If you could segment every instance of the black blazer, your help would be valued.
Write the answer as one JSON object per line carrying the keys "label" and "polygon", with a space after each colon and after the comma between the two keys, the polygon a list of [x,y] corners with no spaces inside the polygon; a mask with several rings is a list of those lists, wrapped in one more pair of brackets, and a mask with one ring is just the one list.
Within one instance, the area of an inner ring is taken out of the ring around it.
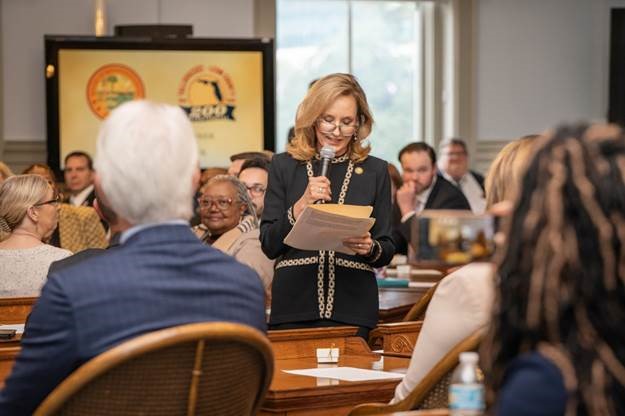
{"label": "black blazer", "polygon": [[470,170],[469,172],[475,179],[478,183],[482,189],[484,192],[485,190],[485,179],[483,175],[475,171]]}
{"label": "black blazer", "polygon": [[[323,277],[323,293],[326,301],[328,297],[330,257],[327,251],[322,257],[319,251],[304,251],[286,245],[283,241],[292,228],[292,216],[288,213],[304,192],[308,183],[306,163],[293,159],[287,152],[274,156],[271,164],[263,214],[260,229],[260,238],[263,252],[270,258],[277,259],[272,287],[272,300],[270,324],[282,324],[318,320],[320,316],[318,293],[319,272]],[[376,218],[375,224],[370,231],[376,247],[370,257],[337,253],[334,257],[335,289],[332,313],[330,319],[337,322],[371,328],[376,325],[378,317],[378,290],[373,268],[383,266],[389,263],[394,253],[394,247],[391,235],[391,209],[390,180],[386,161],[370,156],[362,162],[356,163],[346,192],[344,204],[373,205],[372,216]],[[348,167],[348,161],[331,164],[329,175],[332,191],[332,202],[337,202]],[[314,177],[320,173],[320,163],[316,159],[312,163]]]}
{"label": "black blazer", "polygon": [[[434,209],[471,210],[469,203],[462,191],[448,181],[440,175],[437,175],[436,182],[426,202],[424,209]],[[395,243],[396,253],[401,254],[407,254],[408,242],[410,239],[410,224],[414,217],[407,220],[401,224],[401,214],[398,207],[395,203],[393,209],[394,228],[393,229],[393,239]]]}

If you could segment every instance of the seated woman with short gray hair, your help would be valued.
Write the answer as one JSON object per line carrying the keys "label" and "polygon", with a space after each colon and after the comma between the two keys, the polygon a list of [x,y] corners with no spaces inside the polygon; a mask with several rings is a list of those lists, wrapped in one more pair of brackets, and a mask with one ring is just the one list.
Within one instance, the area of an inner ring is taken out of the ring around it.
{"label": "seated woman with short gray hair", "polygon": [[217,175],[209,180],[200,190],[199,202],[201,224],[192,229],[203,242],[232,256],[237,260],[255,270],[262,280],[266,293],[268,293],[273,277],[273,260],[268,259],[262,251],[259,239],[259,229],[255,209],[244,184],[235,177],[227,175]]}

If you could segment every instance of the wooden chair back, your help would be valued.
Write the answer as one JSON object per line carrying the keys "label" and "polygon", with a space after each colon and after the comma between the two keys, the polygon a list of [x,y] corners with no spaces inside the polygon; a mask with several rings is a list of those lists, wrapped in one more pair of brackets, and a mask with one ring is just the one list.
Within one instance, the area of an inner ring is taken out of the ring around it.
{"label": "wooden chair back", "polygon": [[407,313],[403,319],[402,322],[415,321],[420,321],[424,319],[427,308],[437,288],[439,283],[437,283],[429,288],[423,295],[411,308]]}
{"label": "wooden chair back", "polygon": [[255,329],[241,324],[217,322],[189,324],[170,328],[143,335],[125,342],[97,356],[80,367],[58,386],[44,401],[35,412],[36,416],[51,415],[186,415],[190,416],[211,415],[253,415],[258,412],[271,381],[273,373],[273,355],[270,344],[264,335]]}
{"label": "wooden chair back", "polygon": [[459,357],[460,353],[468,351],[476,351],[478,348],[483,335],[483,331],[479,330],[463,340],[450,350],[429,372],[406,398],[399,402],[392,405],[379,403],[368,403],[357,406],[349,413],[349,416],[360,416],[386,414],[417,409],[427,409],[448,408],[448,391],[452,373],[459,363]]}

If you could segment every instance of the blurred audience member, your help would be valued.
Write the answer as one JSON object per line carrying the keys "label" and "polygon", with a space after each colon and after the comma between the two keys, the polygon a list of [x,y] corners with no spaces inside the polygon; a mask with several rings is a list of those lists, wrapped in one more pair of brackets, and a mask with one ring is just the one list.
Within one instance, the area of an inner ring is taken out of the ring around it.
{"label": "blurred audience member", "polygon": [[70,152],[65,158],[64,163],[64,173],[66,189],[69,194],[67,202],[75,206],[92,206],[95,198],[93,180],[94,176],[93,163],[91,156],[85,152],[79,151]]}
{"label": "blurred audience member", "polygon": [[401,149],[398,156],[402,169],[402,175],[403,183],[396,193],[396,203],[393,208],[393,222],[394,226],[393,235],[396,247],[396,253],[407,254],[408,241],[410,240],[410,221],[422,211],[426,209],[439,210],[443,209],[470,210],[471,208],[466,198],[461,191],[444,178],[437,174],[436,163],[436,155],[434,149],[424,142],[413,142]]}
{"label": "blurred audience member", "polygon": [[194,228],[196,235],[204,242],[232,256],[240,262],[249,266],[257,272],[261,279],[266,291],[269,290],[273,277],[273,260],[269,260],[262,252],[259,237],[258,221],[255,211],[255,207],[244,184],[234,177],[229,175],[219,175],[214,177],[202,188],[199,200],[202,224]]}
{"label": "blurred audience member", "polygon": [[260,218],[264,209],[264,199],[267,187],[270,162],[263,158],[253,158],[245,161],[242,166],[238,178],[245,186],[251,199],[254,204],[256,210],[257,218]]}
{"label": "blurred audience member", "polygon": [[0,161],[0,184],[5,180],[10,177],[14,175],[10,168],[4,163]]}
{"label": "blurred audience member", "polygon": [[486,205],[484,189],[484,177],[480,174],[469,169],[467,144],[460,138],[451,138],[440,143],[439,148],[439,157],[438,168],[443,177],[461,190],[470,204],[472,212],[476,214],[483,214]]}
{"label": "blurred audience member", "polygon": [[509,237],[498,256],[498,280],[493,320],[481,351],[488,401],[493,404],[492,415],[625,415],[625,344],[621,326],[625,318],[625,270],[623,266],[625,243],[625,183],[623,171],[625,156],[625,136],[617,126],[561,126],[537,143],[534,156],[525,173],[506,230]]}
{"label": "blurred audience member", "polygon": [[272,152],[268,151],[261,152],[243,152],[230,156],[231,164],[228,169],[227,174],[234,176],[238,176],[239,173],[243,164],[247,160],[257,158],[261,158],[266,159],[269,163],[271,160]]}
{"label": "blurred audience member", "polygon": [[97,142],[95,187],[99,196],[125,223],[120,245],[98,255],[51,273],[29,318],[19,354],[4,388],[0,393],[0,415],[31,415],[44,398],[75,369],[92,358],[127,340],[159,329],[197,322],[233,322],[248,325],[259,331],[265,331],[264,291],[256,273],[224,254],[201,243],[190,230],[188,221],[192,213],[192,199],[199,180],[197,141],[190,120],[179,107],[134,99],[115,108],[102,123]]}
{"label": "blurred audience member", "polygon": [[[397,386],[392,404],[402,400],[419,384],[432,368],[447,352],[464,339],[479,330],[485,330],[490,321],[494,294],[495,271],[492,262],[474,262],[466,265],[449,274],[440,281],[428,306],[420,333],[415,345],[408,370],[402,382]],[[489,209],[499,206],[509,206],[515,199],[515,194],[522,174],[529,160],[535,136],[526,136],[505,146],[493,161],[486,179],[486,192],[489,197]],[[500,214],[506,215],[510,212],[499,209]],[[499,178],[508,178],[500,181]]]}
{"label": "blurred audience member", "polygon": [[37,175],[21,175],[8,178],[0,186],[0,265],[0,296],[38,296],[41,288],[44,283],[51,263],[71,255],[70,251],[54,247],[44,243],[57,226],[59,197],[45,179]]}
{"label": "blurred audience member", "polygon": [[[105,230],[96,211],[90,206],[75,206],[65,203],[61,203],[58,210],[59,214],[58,221],[58,226],[51,235],[48,243],[54,246],[64,248],[75,253],[92,248],[105,248],[108,244]],[[28,174],[34,174],[42,176],[53,188],[57,192],[55,175],[51,168],[44,164],[34,164],[26,168],[23,173]]]}

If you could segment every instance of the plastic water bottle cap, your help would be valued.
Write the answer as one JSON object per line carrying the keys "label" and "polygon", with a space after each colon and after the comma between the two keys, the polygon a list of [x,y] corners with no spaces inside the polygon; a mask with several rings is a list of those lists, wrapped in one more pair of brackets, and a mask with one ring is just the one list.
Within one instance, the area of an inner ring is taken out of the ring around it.
{"label": "plastic water bottle cap", "polygon": [[460,362],[478,363],[477,362],[479,358],[479,357],[477,352],[462,352],[464,353],[460,353],[459,360],[460,358]]}

